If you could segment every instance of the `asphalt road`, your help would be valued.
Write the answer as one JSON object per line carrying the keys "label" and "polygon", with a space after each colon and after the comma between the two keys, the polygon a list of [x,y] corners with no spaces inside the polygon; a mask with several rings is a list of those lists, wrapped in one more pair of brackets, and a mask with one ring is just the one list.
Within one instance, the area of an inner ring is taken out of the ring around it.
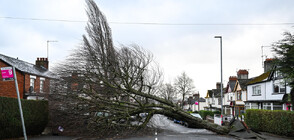
{"label": "asphalt road", "polygon": [[[104,140],[235,140],[235,138],[227,136],[223,136],[214,134],[204,134],[186,133],[179,133],[170,131],[167,131],[160,133],[157,135],[141,137],[135,137],[123,139],[113,139],[109,138]],[[84,138],[78,137],[74,137],[56,136],[38,136],[40,137],[27,138],[30,140],[87,140]],[[100,140],[98,139],[92,138],[92,139],[87,138],[87,139],[92,140]]]}
{"label": "asphalt road", "polygon": [[170,131],[165,131],[163,132],[158,134],[158,135],[142,137],[136,137],[124,139],[117,139],[120,140],[235,140],[235,138],[227,136],[223,136],[214,134],[206,134],[188,133],[181,133]]}
{"label": "asphalt road", "polygon": [[[236,139],[233,137],[218,135],[212,132],[205,129],[199,129],[187,128],[179,124],[175,124],[173,121],[169,120],[165,117],[160,115],[155,115],[150,122],[149,126],[150,125],[159,129],[163,129],[164,131],[160,133],[154,132],[154,135],[150,136],[140,137],[135,137],[124,139],[115,139],[118,140],[231,140]],[[42,137],[38,137],[30,138],[30,140],[86,140],[86,139],[79,137],[74,137],[54,136],[40,136]],[[92,140],[96,140],[94,137],[93,139],[89,139]],[[115,140],[113,139],[105,139],[108,140]]]}
{"label": "asphalt road", "polygon": [[[236,139],[236,138],[226,135],[216,135],[218,134],[212,132],[205,129],[199,129],[187,128],[181,125],[173,123],[173,121],[169,120],[166,117],[158,115],[153,117],[149,125],[163,130],[164,131],[160,133],[154,132],[154,135],[150,136],[139,137],[135,137],[123,139],[114,139],[110,138],[104,140],[232,140]],[[89,139],[89,138],[76,137],[54,136],[40,136],[36,137],[27,138],[30,140],[100,140],[93,138]],[[280,136],[276,136],[268,134],[263,134],[267,140],[277,140],[275,139],[284,140],[289,140],[289,138],[285,138]]]}

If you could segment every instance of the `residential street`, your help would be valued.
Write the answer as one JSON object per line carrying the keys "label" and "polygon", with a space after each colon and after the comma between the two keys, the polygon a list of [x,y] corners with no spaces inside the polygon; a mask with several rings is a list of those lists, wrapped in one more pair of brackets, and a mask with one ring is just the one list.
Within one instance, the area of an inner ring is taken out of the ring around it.
{"label": "residential street", "polygon": [[[173,123],[173,121],[169,120],[165,117],[161,115],[155,115],[152,119],[149,125],[156,127],[159,129],[163,129],[164,131],[160,133],[154,132],[154,135],[150,136],[139,137],[135,137],[122,139],[116,139],[119,140],[231,140],[238,139],[230,136],[218,135],[212,132],[205,129],[199,129],[187,128],[179,124]],[[55,136],[39,136],[37,137],[32,137],[28,139],[33,140],[85,140],[90,138],[75,137]],[[284,140],[289,140],[291,139],[265,133],[264,132],[262,136],[268,140],[277,140],[275,139]],[[107,140],[115,140],[111,138],[107,138],[109,139],[104,139]],[[89,140],[97,140],[96,138],[92,138]]]}
{"label": "residential street", "polygon": [[[212,132],[205,129],[199,129],[187,128],[179,124],[177,124],[172,121],[161,115],[155,115],[152,119],[149,125],[156,127],[160,129],[164,129],[165,130],[161,133],[154,132],[154,135],[152,136],[138,137],[134,137],[120,140],[192,140],[196,139],[201,140],[211,140],[209,139],[218,140],[230,140],[235,139],[234,137],[218,135]],[[83,139],[85,138],[78,137],[74,137],[54,136],[42,136],[38,137],[30,138],[30,140],[52,140],[50,139],[59,140],[74,140]]]}

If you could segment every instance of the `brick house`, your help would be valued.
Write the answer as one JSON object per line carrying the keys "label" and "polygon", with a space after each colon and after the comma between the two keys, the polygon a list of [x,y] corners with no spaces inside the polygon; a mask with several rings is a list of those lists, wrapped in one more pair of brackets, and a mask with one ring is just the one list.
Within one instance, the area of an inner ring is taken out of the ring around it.
{"label": "brick house", "polygon": [[[49,62],[47,58],[37,58],[36,63],[34,64],[29,63],[18,59],[19,58],[14,58],[0,54],[0,68],[5,67],[9,67],[14,66],[16,70],[18,85],[20,96],[23,99],[46,99],[49,92],[50,79],[52,79],[52,74],[48,71]],[[2,76],[0,76],[0,96],[10,97],[15,98],[17,98],[17,95],[14,81],[3,81]]]}

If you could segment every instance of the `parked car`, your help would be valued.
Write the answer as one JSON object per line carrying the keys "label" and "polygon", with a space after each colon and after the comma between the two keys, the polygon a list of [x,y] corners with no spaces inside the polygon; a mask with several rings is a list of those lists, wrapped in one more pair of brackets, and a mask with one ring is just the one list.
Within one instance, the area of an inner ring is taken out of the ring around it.
{"label": "parked car", "polygon": [[[174,123],[177,123],[183,125],[187,127],[189,127],[189,124],[188,123],[181,120],[173,119]],[[201,114],[195,113],[190,113],[192,116],[202,119],[200,115]]]}
{"label": "parked car", "polygon": [[174,123],[182,124],[183,126],[184,122],[180,120],[174,119],[174,121],[173,119]]}
{"label": "parked car", "polygon": [[201,114],[196,113],[189,113],[193,116],[201,119],[203,118],[199,115]]}

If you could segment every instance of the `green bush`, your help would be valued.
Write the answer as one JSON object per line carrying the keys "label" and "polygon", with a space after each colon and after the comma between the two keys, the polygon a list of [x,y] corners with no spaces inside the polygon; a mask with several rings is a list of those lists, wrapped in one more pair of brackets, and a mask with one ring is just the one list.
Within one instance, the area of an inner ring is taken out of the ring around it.
{"label": "green bush", "polygon": [[191,112],[194,113],[199,113],[199,111],[193,111],[195,112]]}
{"label": "green bush", "polygon": [[213,118],[214,114],[220,114],[220,111],[212,111],[200,110],[199,113],[203,120],[207,119],[206,118],[206,116],[212,116]]}
{"label": "green bush", "polygon": [[294,112],[279,110],[277,110],[273,111],[269,110],[268,110],[248,109],[250,110],[246,110],[245,117],[245,121],[249,128],[256,131],[267,132],[277,134],[279,135],[294,136]]}
{"label": "green bush", "polygon": [[[19,112],[19,108],[17,99],[14,98],[0,97],[0,139],[9,138],[15,138],[23,136],[23,132],[20,114]],[[37,135],[42,133],[48,122],[48,101],[23,100],[21,100],[26,130],[27,135]]]}

